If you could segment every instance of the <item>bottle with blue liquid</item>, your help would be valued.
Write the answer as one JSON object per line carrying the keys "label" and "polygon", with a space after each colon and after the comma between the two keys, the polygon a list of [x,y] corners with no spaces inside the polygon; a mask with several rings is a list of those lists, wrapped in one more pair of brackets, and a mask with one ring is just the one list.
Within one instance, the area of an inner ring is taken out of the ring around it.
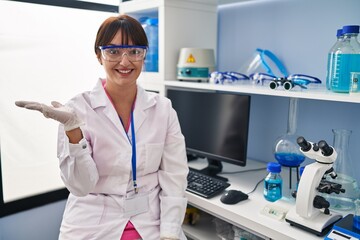
{"label": "bottle with blue liquid", "polygon": [[149,44],[149,48],[148,48],[145,60],[145,69],[143,69],[147,72],[158,72],[158,44],[159,46],[158,37],[158,18],[148,18],[144,19],[143,27],[148,39]]}
{"label": "bottle with blue liquid", "polygon": [[331,90],[335,92],[344,93],[349,93],[350,89],[351,76],[351,72],[360,72],[360,45],[357,39],[359,32],[359,25],[350,25],[342,27],[343,38],[341,47],[338,49],[334,55],[334,62],[332,72],[333,70],[333,75],[331,79]]}
{"label": "bottle with blue liquid", "polygon": [[279,163],[273,162],[269,162],[267,166],[267,171],[269,172],[264,181],[264,196],[267,201],[274,202],[282,198],[282,188],[283,182],[280,174],[281,170],[281,166]]}
{"label": "bottle with blue liquid", "polygon": [[340,48],[341,48],[343,37],[342,29],[339,29],[338,28],[336,38],[337,36],[337,40],[335,43],[331,48],[329,51],[328,55],[327,68],[326,85],[326,89],[331,90],[331,79],[334,78],[334,72],[335,58],[336,60],[335,55]]}

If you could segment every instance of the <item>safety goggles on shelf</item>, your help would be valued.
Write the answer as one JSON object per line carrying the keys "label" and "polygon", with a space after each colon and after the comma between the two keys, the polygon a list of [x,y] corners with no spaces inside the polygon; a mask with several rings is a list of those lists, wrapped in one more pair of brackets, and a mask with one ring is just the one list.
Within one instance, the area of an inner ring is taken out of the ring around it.
{"label": "safety goggles on shelf", "polygon": [[311,84],[309,83],[316,84],[321,84],[321,80],[315,77],[309,75],[301,74],[292,74],[286,77],[280,77],[280,78],[269,74],[263,73],[254,73],[249,76],[250,80],[252,80],[255,84],[259,84],[263,85],[265,80],[266,81],[270,81],[269,86],[271,89],[275,89],[281,86],[286,90],[290,90],[296,86],[298,86],[304,89],[307,89],[307,85]]}
{"label": "safety goggles on shelf", "polygon": [[102,57],[107,61],[114,62],[118,62],[122,61],[122,60],[125,54],[126,55],[129,61],[134,62],[143,60],[145,58],[146,54],[147,47],[145,46],[129,45],[109,45],[107,46],[99,46],[100,51],[101,49]]}
{"label": "safety goggles on shelf", "polygon": [[215,71],[210,74],[210,82],[212,82],[216,84],[233,83],[240,80],[249,80],[250,78],[244,74],[236,72],[231,72],[233,71],[227,72],[221,72]]}

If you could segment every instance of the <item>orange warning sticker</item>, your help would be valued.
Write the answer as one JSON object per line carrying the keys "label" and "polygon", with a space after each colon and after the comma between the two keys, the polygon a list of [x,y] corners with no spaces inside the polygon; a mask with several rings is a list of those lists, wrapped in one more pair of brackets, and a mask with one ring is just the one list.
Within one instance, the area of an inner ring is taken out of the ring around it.
{"label": "orange warning sticker", "polygon": [[187,63],[195,63],[196,61],[192,54],[191,53],[187,59]]}

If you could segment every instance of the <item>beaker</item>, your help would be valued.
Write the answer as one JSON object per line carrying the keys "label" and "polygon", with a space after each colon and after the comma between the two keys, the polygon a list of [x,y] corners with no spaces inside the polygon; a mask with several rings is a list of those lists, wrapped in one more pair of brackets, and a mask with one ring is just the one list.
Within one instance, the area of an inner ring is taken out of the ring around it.
{"label": "beaker", "polygon": [[356,199],[354,202],[355,206],[355,209],[353,221],[353,225],[356,229],[360,230],[360,199]]}
{"label": "beaker", "polygon": [[298,106],[298,98],[290,98],[289,102],[288,123],[287,130],[286,134],[282,135],[275,141],[274,150],[274,155],[276,159],[282,166],[289,167],[289,191],[284,190],[284,196],[289,196],[291,199],[291,192],[296,189],[296,183],[292,185],[292,169],[295,168],[296,170],[296,178],[299,182],[299,167],[301,163],[305,160],[305,156],[301,152],[297,143],[298,136],[296,133],[297,124]]}
{"label": "beaker", "polygon": [[334,179],[327,175],[328,181],[336,183],[341,184],[343,189],[345,189],[345,192],[337,194],[336,193],[326,194],[323,196],[329,201],[331,209],[337,210],[346,211],[354,209],[354,201],[360,197],[360,191],[357,182],[354,178],[355,174],[355,170],[352,164],[351,158],[349,152],[349,142],[352,131],[344,129],[333,129],[334,139],[333,146],[337,153],[337,158],[333,165],[334,170],[337,175],[338,176]]}

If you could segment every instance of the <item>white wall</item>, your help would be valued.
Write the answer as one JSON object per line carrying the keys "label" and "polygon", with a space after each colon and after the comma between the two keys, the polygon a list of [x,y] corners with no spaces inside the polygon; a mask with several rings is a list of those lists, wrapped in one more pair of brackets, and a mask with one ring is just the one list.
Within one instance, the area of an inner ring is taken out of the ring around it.
{"label": "white wall", "polygon": [[[104,77],[103,71],[95,56],[94,47],[95,37],[99,26],[107,17],[117,13],[111,13],[49,6],[9,1],[0,1],[0,129],[1,157],[4,198],[4,202],[10,202],[14,200],[61,188],[63,184],[60,178],[56,149],[57,131],[58,123],[52,120],[45,119],[40,113],[19,108],[14,105],[15,100],[27,100],[44,102],[48,104],[53,100],[65,102],[75,95],[86,90],[91,90],[99,77]],[[61,201],[53,204],[23,212],[0,219],[0,239],[8,240],[27,239],[46,240],[57,239],[61,219],[65,201]]]}

